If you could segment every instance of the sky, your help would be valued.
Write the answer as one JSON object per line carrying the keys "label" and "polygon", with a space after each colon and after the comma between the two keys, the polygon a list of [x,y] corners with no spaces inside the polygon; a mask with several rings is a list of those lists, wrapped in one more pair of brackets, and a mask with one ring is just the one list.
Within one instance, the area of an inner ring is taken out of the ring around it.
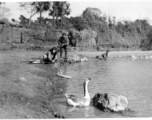
{"label": "sky", "polygon": [[[100,9],[102,13],[106,13],[106,15],[115,16],[117,20],[129,20],[133,21],[137,19],[148,19],[152,24],[151,20],[152,22],[152,0],[67,0],[70,4],[71,12],[70,16],[76,16],[81,15],[84,10],[88,7],[96,8]],[[27,2],[30,0],[23,0],[25,1],[17,0],[13,0],[13,3],[12,0],[5,0],[6,3],[2,6],[8,7],[11,11],[11,16],[10,14],[9,19],[13,18],[17,20],[18,20],[19,16],[22,14],[27,17],[28,17],[28,14],[26,14],[26,11],[22,10],[21,11],[17,2]],[[48,13],[44,13],[43,15],[44,17],[48,17]],[[39,15],[37,15],[32,19],[36,19]],[[4,1],[4,0],[0,0],[0,1]],[[41,1],[43,0],[39,0]]]}

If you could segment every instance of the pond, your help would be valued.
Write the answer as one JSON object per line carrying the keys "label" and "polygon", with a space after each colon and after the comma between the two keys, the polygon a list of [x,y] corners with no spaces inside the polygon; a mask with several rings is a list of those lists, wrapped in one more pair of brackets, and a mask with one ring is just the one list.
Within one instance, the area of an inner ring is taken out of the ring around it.
{"label": "pond", "polygon": [[[139,117],[151,117],[152,115],[152,93],[151,95],[152,87],[152,73],[151,75],[152,67],[152,59],[143,59],[139,58],[134,60],[129,57],[121,56],[123,57],[110,57],[106,60],[99,60],[91,58],[89,61],[68,66],[64,66],[63,70],[65,74],[72,76],[72,79],[67,79],[66,82],[66,93],[68,94],[72,94],[78,96],[83,96],[83,84],[84,80],[86,77],[90,77],[91,79],[88,86],[89,92],[91,99],[97,92],[106,93],[114,93],[120,95],[126,96],[128,100],[129,103],[127,107],[136,112],[136,116]],[[57,109],[60,109],[60,111],[68,116],[68,117],[73,118],[86,118],[84,117],[91,118],[101,118],[125,117],[118,114],[104,113],[97,109],[92,106],[81,108],[75,108],[69,107],[64,103],[66,102],[61,102],[57,103]]]}

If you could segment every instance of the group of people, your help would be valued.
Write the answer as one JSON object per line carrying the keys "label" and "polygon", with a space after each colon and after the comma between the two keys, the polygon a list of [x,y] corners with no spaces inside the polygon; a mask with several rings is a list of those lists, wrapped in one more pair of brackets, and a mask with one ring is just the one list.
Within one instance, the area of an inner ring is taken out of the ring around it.
{"label": "group of people", "polygon": [[64,57],[65,61],[67,60],[67,46],[69,45],[69,41],[68,37],[66,33],[62,33],[62,35],[59,39],[58,42],[58,46],[56,47],[51,48],[44,56],[43,54],[43,60],[42,58],[44,64],[45,63],[51,63],[49,62],[53,63],[58,61],[58,55],[57,55],[59,51],[60,53],[60,58],[64,58],[62,56],[63,52],[64,49],[65,55],[65,59]]}
{"label": "group of people", "polygon": [[[62,54],[63,56],[63,51],[64,49],[65,56],[64,61],[67,61],[67,46],[68,46],[70,42],[69,39],[70,39],[68,35],[66,33],[62,33],[62,36],[59,38],[58,42],[58,46],[56,47],[51,48],[46,54],[44,54],[41,60],[35,61],[33,62],[32,60],[32,63],[53,63],[58,62],[59,58],[58,59],[58,54],[60,51],[60,56],[61,60],[63,58]],[[96,58],[97,58],[101,59],[100,58],[105,60],[107,59],[109,50],[107,50],[106,53],[105,53],[100,56],[96,56]]]}

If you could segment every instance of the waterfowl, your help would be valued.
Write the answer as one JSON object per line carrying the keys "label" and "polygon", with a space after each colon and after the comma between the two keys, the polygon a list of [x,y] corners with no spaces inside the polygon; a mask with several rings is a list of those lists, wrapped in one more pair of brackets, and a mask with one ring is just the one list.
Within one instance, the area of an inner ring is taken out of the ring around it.
{"label": "waterfowl", "polygon": [[79,98],[73,95],[69,95],[65,94],[67,104],[70,106],[76,107],[89,106],[90,104],[91,99],[89,94],[88,91],[88,84],[91,79],[92,78],[86,78],[83,85],[84,91],[84,97],[83,98]]}

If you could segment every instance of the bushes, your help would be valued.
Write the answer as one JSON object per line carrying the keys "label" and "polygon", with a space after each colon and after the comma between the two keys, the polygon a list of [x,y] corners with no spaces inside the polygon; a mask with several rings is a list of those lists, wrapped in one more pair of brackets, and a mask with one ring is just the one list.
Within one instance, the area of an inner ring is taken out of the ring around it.
{"label": "bushes", "polygon": [[96,46],[96,42],[95,39],[97,35],[97,33],[96,32],[92,30],[88,30],[84,29],[83,31],[77,31],[73,29],[71,29],[69,33],[72,38],[70,39],[72,40],[71,43],[73,46],[76,46],[84,48],[91,48]]}

